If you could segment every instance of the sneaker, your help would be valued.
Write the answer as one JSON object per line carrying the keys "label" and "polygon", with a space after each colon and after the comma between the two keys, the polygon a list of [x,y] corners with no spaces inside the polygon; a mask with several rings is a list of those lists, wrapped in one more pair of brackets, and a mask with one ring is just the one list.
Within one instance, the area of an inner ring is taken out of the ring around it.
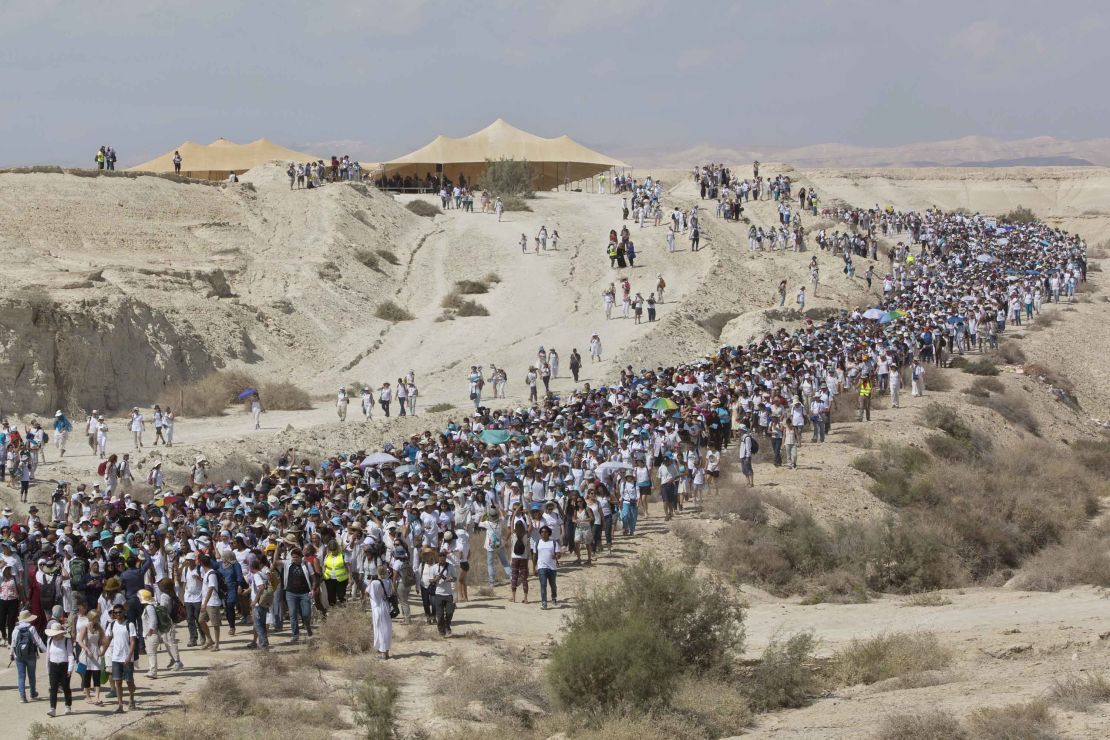
{"label": "sneaker", "polygon": [[148,672],[145,674],[147,678],[152,679],[152,680],[157,679],[157,673]]}
{"label": "sneaker", "polygon": [[72,714],[72,707],[70,706],[66,706],[65,708],[64,715],[68,715]]}
{"label": "sneaker", "polygon": [[47,715],[50,717],[55,717],[56,713],[55,709],[52,708],[47,711]]}
{"label": "sneaker", "polygon": [[183,664],[179,660],[178,662],[171,663],[169,667],[169,671],[175,671],[180,670],[184,668]]}
{"label": "sneaker", "polygon": [[452,631],[449,627],[446,631],[446,635],[444,636],[448,637],[452,636]]}
{"label": "sneaker", "polygon": [[314,635],[312,628],[308,626],[306,626],[306,631],[308,636],[311,637]]}
{"label": "sneaker", "polygon": [[187,647],[195,647],[197,646],[197,642],[196,640],[192,640],[187,643]]}

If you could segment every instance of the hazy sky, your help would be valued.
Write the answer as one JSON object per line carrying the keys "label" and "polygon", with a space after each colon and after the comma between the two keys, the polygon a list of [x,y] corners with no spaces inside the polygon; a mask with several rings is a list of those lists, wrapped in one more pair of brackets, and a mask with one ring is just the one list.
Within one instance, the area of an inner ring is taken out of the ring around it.
{"label": "hazy sky", "polygon": [[864,145],[890,145],[976,134],[1010,139],[1041,135],[1077,138],[1107,137],[1110,6],[1105,0],[1042,1],[754,0],[531,0],[393,0],[265,0],[1,0],[0,5],[0,166],[34,163],[89,164],[99,144],[115,145],[122,165],[135,164],[189,139],[206,143],[219,136],[245,142],[262,136],[323,155],[347,153],[374,160],[403,154],[440,133],[459,137],[499,117],[545,137],[566,133],[604,152],[669,151],[705,144],[730,148],[839,142]]}

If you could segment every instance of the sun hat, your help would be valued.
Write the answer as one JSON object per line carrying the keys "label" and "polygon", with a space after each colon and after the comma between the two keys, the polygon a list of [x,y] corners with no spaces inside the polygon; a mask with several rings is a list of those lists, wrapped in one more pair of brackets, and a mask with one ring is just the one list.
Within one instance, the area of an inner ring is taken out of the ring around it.
{"label": "sun hat", "polygon": [[25,609],[20,612],[18,616],[18,620],[24,622],[32,622],[37,619],[37,615],[33,613],[26,609]]}
{"label": "sun hat", "polygon": [[152,592],[146,589],[143,589],[138,592],[138,597],[143,604],[150,604],[154,603],[154,598]]}
{"label": "sun hat", "polygon": [[65,634],[65,630],[60,627],[54,627],[52,628],[47,628],[44,632],[47,637],[54,637],[59,636]]}

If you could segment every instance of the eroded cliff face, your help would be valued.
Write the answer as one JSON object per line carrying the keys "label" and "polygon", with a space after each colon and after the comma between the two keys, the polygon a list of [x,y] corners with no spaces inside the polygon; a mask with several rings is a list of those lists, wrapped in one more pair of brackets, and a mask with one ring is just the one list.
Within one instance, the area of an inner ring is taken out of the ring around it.
{"label": "eroded cliff face", "polygon": [[200,377],[216,369],[216,364],[198,337],[179,322],[172,322],[161,312],[127,296],[113,296],[62,303],[31,295],[0,298],[0,412],[49,415],[57,408],[115,410],[130,404],[152,402],[167,385]]}

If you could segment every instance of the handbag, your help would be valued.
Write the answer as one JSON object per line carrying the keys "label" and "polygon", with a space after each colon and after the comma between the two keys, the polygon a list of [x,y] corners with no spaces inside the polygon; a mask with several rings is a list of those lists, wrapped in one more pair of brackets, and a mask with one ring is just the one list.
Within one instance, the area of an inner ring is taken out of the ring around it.
{"label": "handbag", "polygon": [[85,664],[81,662],[77,662],[76,667],[76,672],[81,675],[85,675],[87,668]]}

